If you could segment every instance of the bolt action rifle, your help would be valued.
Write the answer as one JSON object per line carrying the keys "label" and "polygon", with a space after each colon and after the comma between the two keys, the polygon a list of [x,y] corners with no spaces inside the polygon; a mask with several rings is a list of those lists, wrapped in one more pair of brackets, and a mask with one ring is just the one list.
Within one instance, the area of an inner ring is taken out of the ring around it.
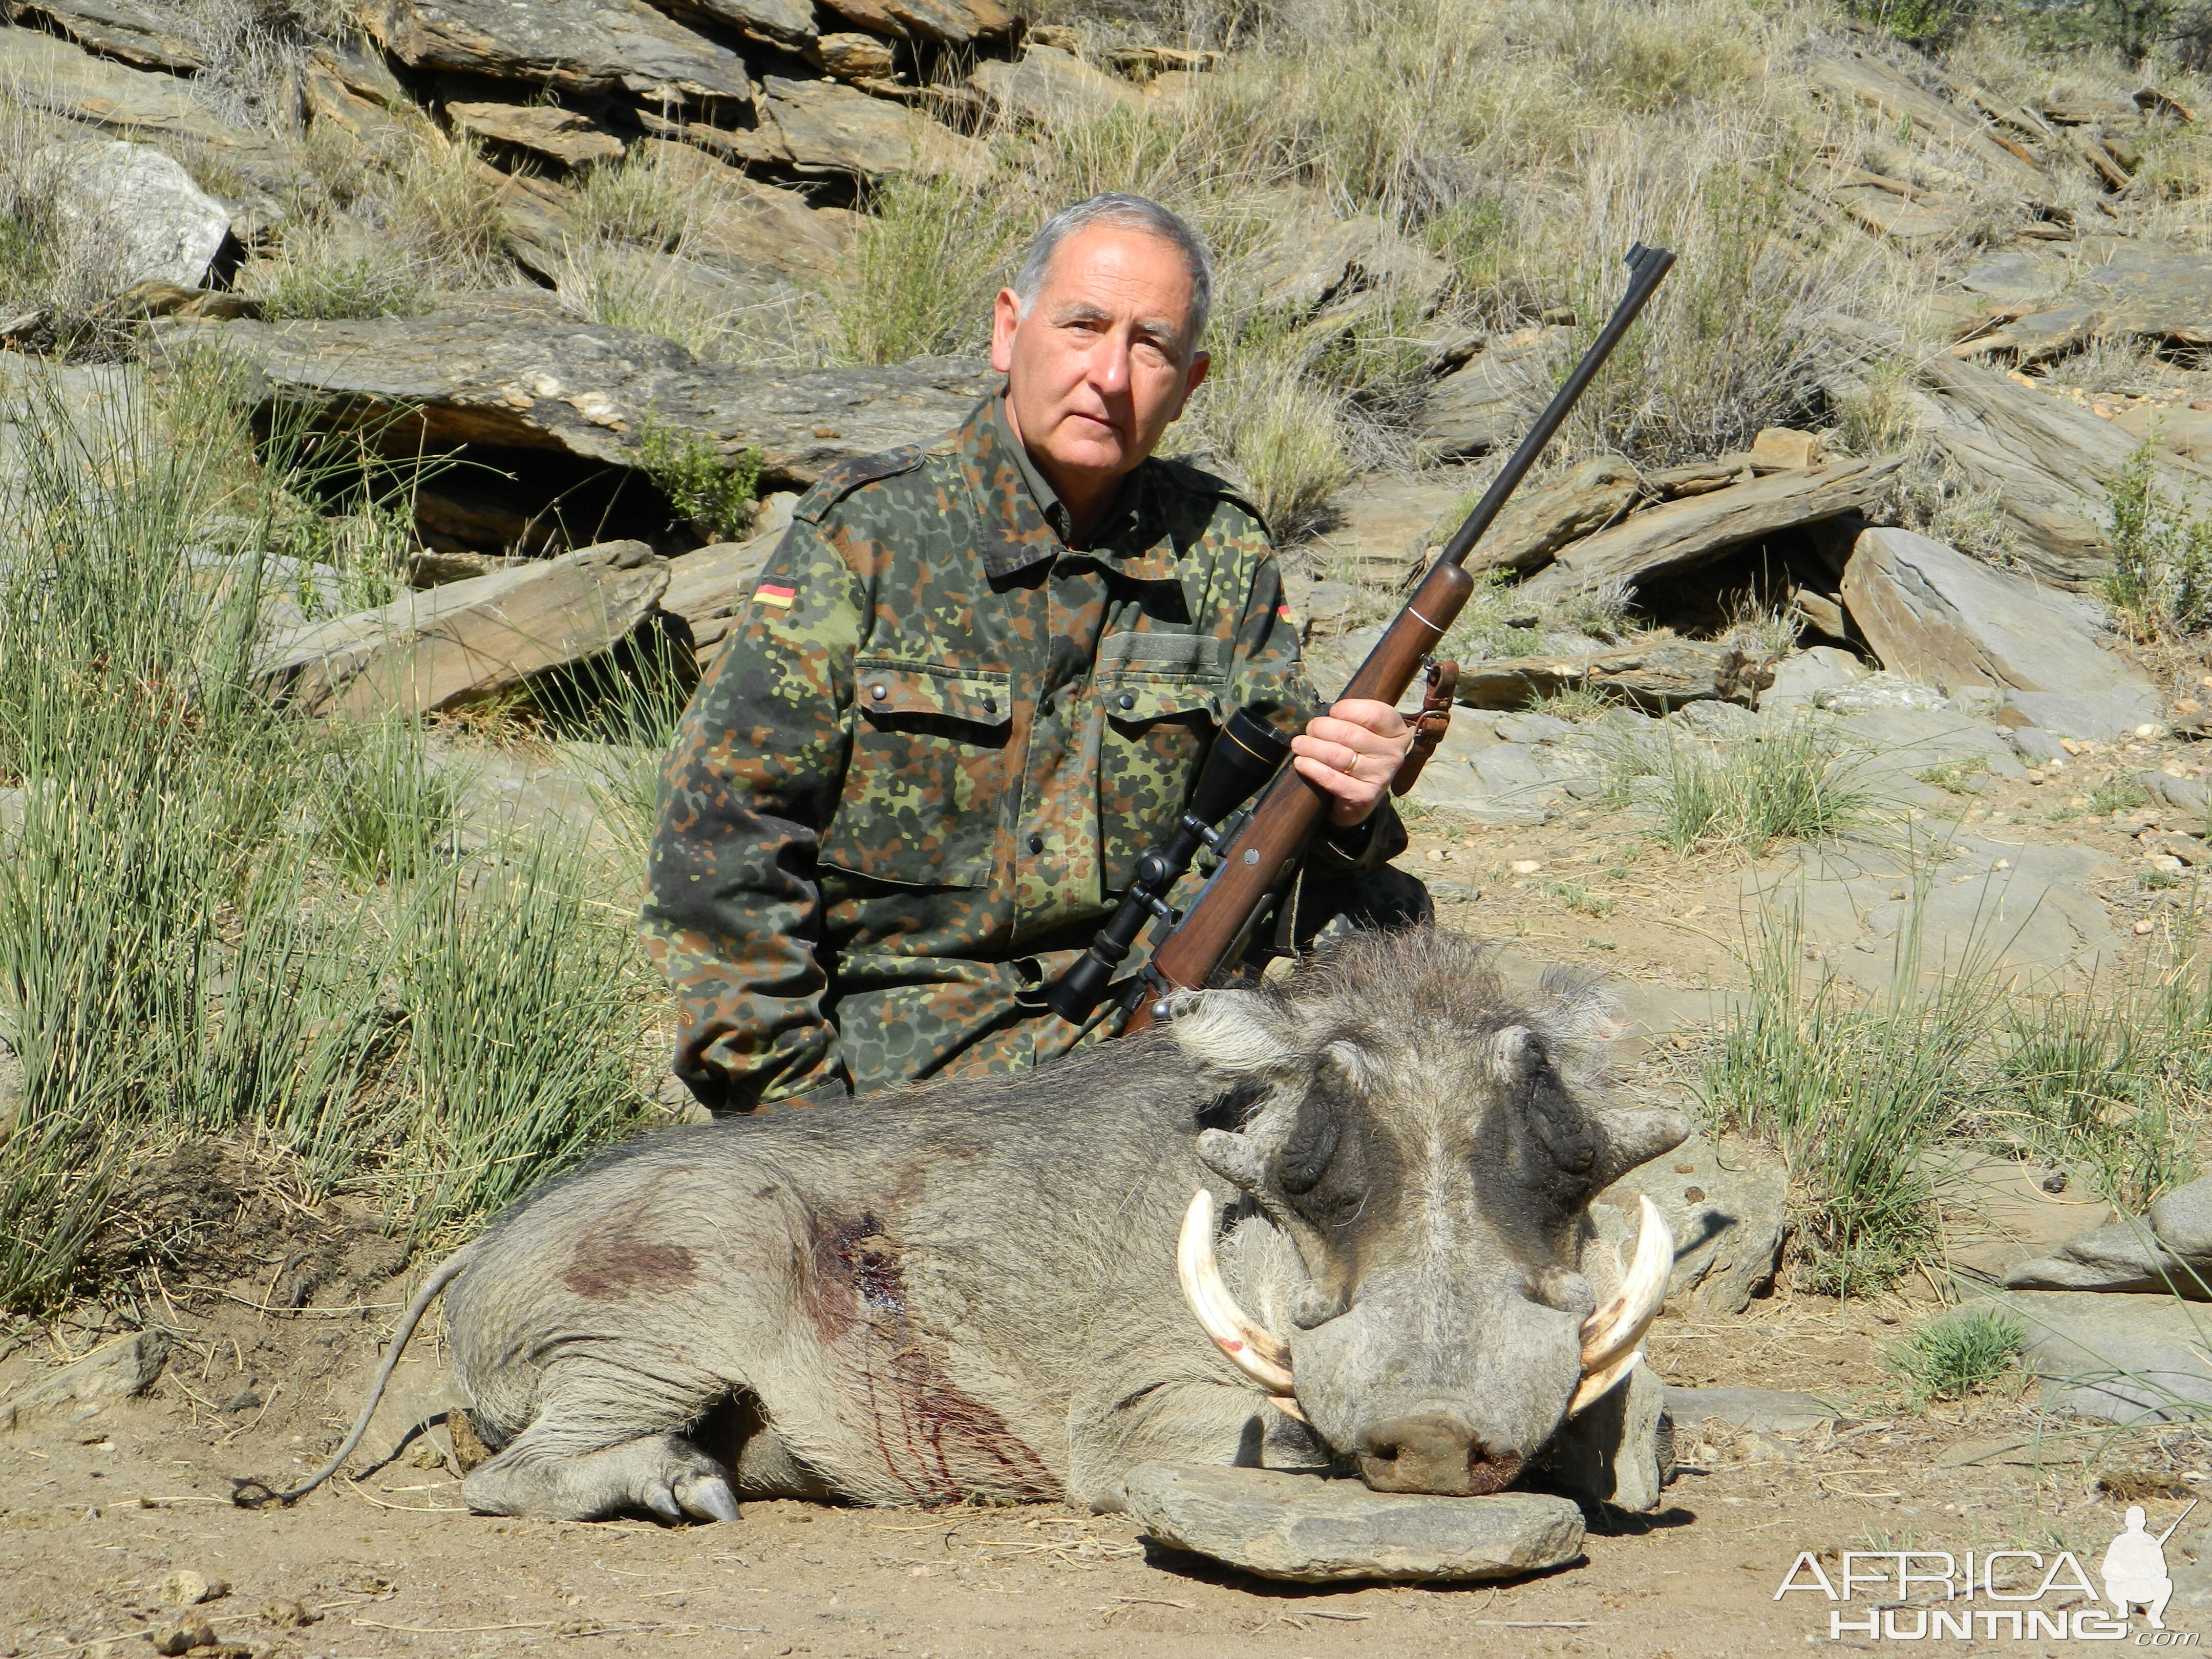
{"label": "bolt action rifle", "polygon": [[[1125,1031],[1141,1030],[1162,1016],[1171,993],[1203,988],[1219,966],[1240,954],[1254,924],[1297,870],[1331,799],[1283,763],[1289,756],[1289,739],[1243,709],[1227,721],[1201,773],[1188,807],[1165,842],[1139,858],[1129,891],[1109,923],[1054,989],[1049,1006],[1063,1018],[1080,1024],[1095,1010],[1146,923],[1157,919],[1167,930],[1132,990]],[[1457,672],[1429,654],[1454,623],[1475,585],[1463,563],[1675,261],[1673,252],[1638,244],[1626,255],[1631,283],[1618,308],[1340,695],[1395,705],[1423,668],[1429,672],[1430,691],[1420,736],[1393,787],[1403,794],[1439,736]],[[1187,911],[1176,913],[1166,896],[1202,848],[1212,850],[1219,862]]]}

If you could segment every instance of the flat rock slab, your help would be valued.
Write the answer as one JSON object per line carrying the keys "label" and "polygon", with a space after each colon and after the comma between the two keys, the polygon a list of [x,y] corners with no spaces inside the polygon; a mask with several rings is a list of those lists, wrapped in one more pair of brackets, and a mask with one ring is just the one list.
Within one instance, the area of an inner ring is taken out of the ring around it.
{"label": "flat rock slab", "polygon": [[33,27],[0,28],[0,82],[8,85],[11,97],[47,112],[124,135],[143,130],[193,139],[209,146],[216,158],[260,191],[280,193],[299,180],[303,169],[295,147],[267,133],[231,125],[198,93],[190,81],[175,75],[140,70],[87,52],[70,42]]}
{"label": "flat rock slab", "polygon": [[1798,1392],[1747,1388],[1694,1388],[1668,1385],[1666,1396],[1667,1410],[1678,1428],[1689,1428],[1711,1423],[1772,1433],[1796,1433],[1838,1420],[1843,1414],[1811,1395]]}
{"label": "flat rock slab", "polygon": [[1151,1463],[1132,1469],[1126,1480],[1130,1511],[1158,1543],[1204,1555],[1258,1576],[1313,1583],[1369,1580],[1466,1581],[1516,1577],[1564,1565],[1580,1556],[1585,1530],[1579,1505],[1562,1497],[1517,1492],[1467,1498],[1376,1492],[1356,1481],[1263,1469]]}
{"label": "flat rock slab", "polygon": [[1797,915],[1806,947],[1832,972],[1877,995],[1890,988],[1903,964],[1911,963],[1924,976],[1968,970],[1996,973],[2018,988],[2075,989],[2112,969],[2117,938],[2110,916],[2091,888],[2118,873],[2111,862],[2090,848],[1960,836],[1916,844],[1852,835],[1816,846],[1798,847],[1754,866],[1740,878],[1739,908],[1747,916]]}
{"label": "flat rock slab", "polygon": [[277,696],[308,714],[372,718],[393,710],[420,714],[451,709],[494,696],[541,672],[586,660],[629,637],[670,586],[670,570],[643,542],[619,541],[402,596],[382,608],[333,618],[272,641],[257,666],[258,676]]}
{"label": "flat rock slab", "polygon": [[[2076,588],[2091,587],[2109,568],[2107,496],[2139,441],[2133,435],[2080,408],[1989,369],[1938,356],[1919,362],[1916,371],[1929,395],[1930,425],[1936,444],[1973,486],[1989,492],[2014,532],[2023,565],[2045,581]],[[2194,501],[2200,514],[2212,502],[2212,482],[2177,455],[2167,455],[2153,467],[2161,490]]]}
{"label": "flat rock slab", "polygon": [[2103,739],[2125,735],[2140,724],[2159,720],[2162,700],[2145,673],[2099,642],[2102,615],[2089,601],[1980,562],[1931,538],[1898,528],[1875,528],[1859,533],[1843,576],[1843,597],[1853,619],[1886,668],[1940,688],[1954,697],[1966,687],[1992,687],[2033,724],[2064,736]]}
{"label": "flat rock slab", "polygon": [[463,444],[562,451],[598,462],[635,466],[645,419],[698,435],[732,455],[752,445],[763,449],[764,486],[805,489],[836,461],[933,438],[952,428],[999,382],[985,363],[963,359],[922,359],[891,368],[792,372],[702,363],[678,343],[644,332],[556,318],[457,313],[353,322],[195,323],[166,325],[161,337],[166,346],[207,345],[257,371],[264,400],[307,404],[336,417],[366,421],[404,450]]}
{"label": "flat rock slab", "polygon": [[626,91],[655,101],[720,101],[736,110],[751,103],[751,87],[743,58],[731,50],[684,27],[641,0],[535,0],[519,5],[495,0],[386,0],[365,10],[369,28],[392,55],[412,68],[466,72],[539,83],[574,92]]}
{"label": "flat rock slab", "polygon": [[2201,1304],[2184,1304],[2169,1296],[2057,1291],[2009,1291],[1992,1299],[2018,1315],[2027,1333],[2022,1363],[2042,1381],[2042,1403],[2047,1410],[2118,1423],[2190,1420],[2212,1417],[2212,1368],[2204,1357],[2212,1344],[2212,1316]]}
{"label": "flat rock slab", "polygon": [[2013,247],[1986,256],[1960,279],[1966,290],[2022,313],[1993,339],[2016,350],[2021,366],[2063,356],[2094,338],[2135,336],[2189,347],[2212,343],[2212,264],[2202,253],[2166,243],[2124,238],[2092,238],[2060,247]]}
{"label": "flat rock slab", "polygon": [[1889,456],[1831,463],[1798,471],[1780,471],[1631,514],[1611,527],[1559,549],[1551,564],[1518,590],[1534,602],[1547,601],[1620,581],[1632,587],[1711,562],[1726,550],[1747,541],[1865,507],[1884,493],[1902,459]]}

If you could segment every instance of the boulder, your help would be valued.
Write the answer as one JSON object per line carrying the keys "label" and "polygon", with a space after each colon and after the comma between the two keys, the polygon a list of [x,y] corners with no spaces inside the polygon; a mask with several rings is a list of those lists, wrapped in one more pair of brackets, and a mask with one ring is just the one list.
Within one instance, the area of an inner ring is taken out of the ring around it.
{"label": "boulder", "polygon": [[683,241],[685,252],[733,272],[762,280],[836,275],[848,258],[862,216],[847,209],[812,206],[804,194],[754,179],[694,146],[658,138],[640,139],[637,151],[679,179],[687,197],[688,212]]}
{"label": "boulder", "polygon": [[1553,392],[1555,370],[1572,349],[1571,330],[1547,325],[1492,338],[1455,372],[1444,376],[1431,390],[1416,431],[1438,456],[1446,459],[1516,445]]}
{"label": "boulder", "polygon": [[2200,410],[2193,406],[2178,408],[2142,404],[2120,410],[2113,418],[2112,424],[2140,441],[2154,442],[2185,459],[2212,465],[2212,410]]}
{"label": "boulder", "polygon": [[642,542],[608,543],[506,571],[407,594],[379,609],[338,617],[274,639],[256,663],[257,677],[271,694],[308,714],[370,718],[392,711],[420,714],[465,706],[509,690],[536,674],[585,660],[631,636],[670,585],[669,568]]}
{"label": "boulder", "polygon": [[1642,482],[1634,465],[1619,457],[1601,457],[1581,462],[1550,483],[1516,493],[1469,557],[1469,569],[1509,569],[1529,574],[1550,562],[1559,548],[1605,529],[1626,514],[1642,495]]}
{"label": "boulder", "polygon": [[1325,517],[1308,545],[1315,561],[1375,586],[1395,587],[1424,565],[1431,548],[1474,498],[1471,487],[1455,469],[1442,469],[1411,479],[1376,472],[1357,477],[1329,501]]}
{"label": "boulder", "polygon": [[2025,1291],[2007,1291],[1990,1299],[2019,1317],[2027,1334],[2021,1362],[2042,1383],[2042,1405],[2048,1411],[2118,1423],[2194,1420],[2212,1415],[2212,1365],[2206,1362],[2203,1312],[2167,1295],[2132,1295]]}
{"label": "boulder", "polygon": [[807,0],[671,0],[667,9],[678,15],[702,20],[712,26],[732,29],[756,42],[787,52],[804,53],[814,47],[818,38],[814,9]]}
{"label": "boulder", "polygon": [[1708,563],[1730,548],[1760,537],[1863,509],[1886,492],[1902,458],[1893,456],[1821,464],[1802,471],[1782,471],[1632,514],[1613,527],[1560,549],[1552,563],[1523,586],[1533,604],[1622,582],[1634,587]]}
{"label": "boulder", "polygon": [[834,462],[929,439],[954,426],[999,383],[986,364],[963,359],[921,359],[897,367],[810,371],[750,368],[700,362],[679,344],[647,333],[520,311],[467,310],[418,318],[336,322],[156,324],[158,345],[167,350],[204,345],[253,369],[263,400],[308,405],[332,417],[358,420],[407,452],[465,444],[561,452],[605,464],[636,465],[640,430],[648,412],[662,426],[694,434],[728,453],[760,447],[768,486],[807,488]]}
{"label": "boulder", "polygon": [[1871,672],[1862,659],[1851,653],[1834,647],[1815,647],[1786,658],[1774,668],[1770,684],[1759,696],[1758,705],[1761,712],[1786,709],[1808,709],[1818,706],[1820,695],[1865,681]]}
{"label": "boulder", "polygon": [[118,290],[149,282],[197,289],[230,232],[230,214],[225,207],[199,190],[180,163],[149,146],[123,140],[57,145],[40,153],[40,160],[51,164],[59,191],[57,204],[63,216],[102,249],[109,278]]}
{"label": "boulder", "polygon": [[1611,691],[1641,706],[1671,708],[1704,698],[1749,698],[1763,679],[1762,670],[1740,650],[1725,643],[1659,635],[1631,646],[1571,657],[1520,657],[1462,665],[1457,695],[1459,702],[1478,708],[1511,708],[1564,690],[1585,686]]}
{"label": "boulder", "polygon": [[1856,537],[1843,578],[1844,597],[1852,619],[1886,668],[1930,684],[1955,697],[1966,687],[1992,687],[2033,723],[2063,735],[2100,739],[2123,735],[2160,715],[2161,699],[2144,673],[2099,643],[2100,614],[2094,605],[1975,561],[1928,537],[1898,528],[1870,528]]}
{"label": "boulder", "polygon": [[1259,1468],[1147,1463],[1129,1471],[1126,1483],[1130,1512],[1155,1542],[1206,1556],[1258,1576],[1316,1583],[1378,1579],[1417,1582],[1482,1580],[1522,1576],[1565,1564],[1580,1555],[1585,1530],[1580,1507],[1565,1498],[1522,1492],[1471,1498],[1375,1492],[1357,1481]]}
{"label": "boulder", "polygon": [[764,568],[781,540],[789,520],[761,531],[741,542],[713,544],[669,562],[670,583],[659,603],[662,611],[683,617],[690,628],[695,659],[702,669],[709,665],[723,647],[738,611],[749,599]]}
{"label": "boulder", "polygon": [[364,9],[364,21],[389,53],[410,68],[476,74],[581,93],[623,91],[654,102],[713,103],[729,113],[751,103],[751,86],[739,55],[681,25],[641,0],[533,0],[521,6],[496,0],[378,0]]}
{"label": "boulder", "polygon": [[1050,127],[1097,121],[1117,112],[1133,112],[1144,107],[1144,97],[1127,81],[1101,73],[1069,52],[1048,46],[1032,45],[1019,62],[988,60],[973,70],[968,82],[1000,118]]}
{"label": "boulder", "polygon": [[67,41],[33,27],[0,28],[0,83],[8,86],[9,95],[38,110],[124,135],[141,130],[193,140],[208,147],[210,155],[261,191],[283,193],[302,177],[297,153],[289,143],[264,133],[232,126],[223,120],[188,81],[173,74],[144,72],[88,53]]}
{"label": "boulder", "polygon": [[572,169],[621,157],[624,152],[623,142],[582,113],[551,106],[449,100],[445,106],[446,116],[458,131],[532,153]]}
{"label": "boulder", "polygon": [[990,0],[824,0],[824,9],[870,32],[897,39],[911,39],[957,47],[1003,39],[1014,33],[1019,20],[1016,15]]}
{"label": "boulder", "polygon": [[1657,1204],[1675,1242],[1676,1257],[1668,1293],[1671,1302],[1705,1316],[1741,1313],[1753,1296],[1771,1289],[1787,1230],[1787,1173],[1771,1155],[1733,1146],[1724,1159],[1712,1142],[1697,1135],[1667,1156],[1638,1169],[1601,1194],[1597,1202],[1614,1208],[1625,1216],[1645,1195]]}
{"label": "boulder", "polygon": [[91,1417],[112,1401],[140,1393],[159,1377],[170,1342],[161,1329],[143,1330],[107,1344],[26,1386],[0,1402],[0,1431],[12,1431],[37,1418],[65,1411],[75,1419]]}
{"label": "boulder", "polygon": [[2197,1301],[2212,1301],[2212,1176],[2176,1188],[2153,1204],[2147,1218],[2125,1218],[2065,1239],[2050,1255],[2020,1262],[2006,1272],[2003,1282],[2010,1289],[2170,1294]]}

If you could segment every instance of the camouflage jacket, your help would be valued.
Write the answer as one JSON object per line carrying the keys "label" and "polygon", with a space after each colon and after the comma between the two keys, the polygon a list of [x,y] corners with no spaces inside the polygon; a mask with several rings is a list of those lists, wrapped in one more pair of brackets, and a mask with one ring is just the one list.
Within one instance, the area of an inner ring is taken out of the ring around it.
{"label": "camouflage jacket", "polygon": [[[664,770],[643,932],[681,1004],[676,1073],[716,1111],[847,1086],[859,1092],[939,1073],[1012,1071],[1054,1057],[1089,1036],[1050,1016],[1042,1000],[1126,889],[1139,852],[1173,825],[1221,719],[1243,704],[1293,730],[1316,708],[1263,525],[1222,481],[1181,463],[1150,459],[1133,473],[1086,550],[1067,546],[1066,508],[1035,476],[994,396],[941,440],[838,465],[808,495],[684,716]],[[1316,844],[1316,873],[1375,863],[1404,845],[1387,806],[1358,833]]]}

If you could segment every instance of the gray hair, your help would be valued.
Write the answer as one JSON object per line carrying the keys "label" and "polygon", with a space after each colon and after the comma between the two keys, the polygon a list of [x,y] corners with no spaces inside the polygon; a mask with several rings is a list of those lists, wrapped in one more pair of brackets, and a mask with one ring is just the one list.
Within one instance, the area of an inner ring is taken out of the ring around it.
{"label": "gray hair", "polygon": [[1012,286],[1024,317],[1044,284],[1059,247],[1072,235],[1098,224],[1141,230],[1171,243],[1184,257],[1193,291],[1185,346],[1193,349],[1203,337],[1210,312],[1213,276],[1212,256],[1203,240],[1181,216],[1155,201],[1134,194],[1105,191],[1070,206],[1052,216],[1036,233]]}

